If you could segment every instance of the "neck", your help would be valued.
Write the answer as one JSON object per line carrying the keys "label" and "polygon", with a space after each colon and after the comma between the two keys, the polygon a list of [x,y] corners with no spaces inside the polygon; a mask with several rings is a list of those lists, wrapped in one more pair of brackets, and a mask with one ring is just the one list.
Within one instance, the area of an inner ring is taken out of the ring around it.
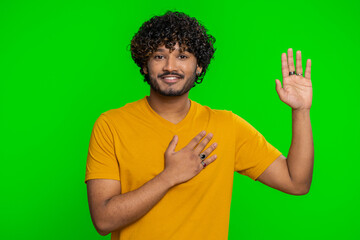
{"label": "neck", "polygon": [[148,102],[152,109],[156,112],[162,117],[174,123],[179,122],[185,117],[189,110],[191,104],[188,95],[189,92],[181,96],[164,96],[159,94],[151,89],[150,90],[150,96],[146,98]]}

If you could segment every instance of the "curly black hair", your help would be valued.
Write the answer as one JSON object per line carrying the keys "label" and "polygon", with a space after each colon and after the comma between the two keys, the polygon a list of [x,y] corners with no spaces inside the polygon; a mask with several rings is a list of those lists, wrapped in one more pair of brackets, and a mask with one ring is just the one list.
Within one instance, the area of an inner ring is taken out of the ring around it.
{"label": "curly black hair", "polygon": [[[212,58],[216,49],[214,48],[215,38],[211,35],[207,33],[207,29],[194,18],[180,12],[167,11],[163,16],[154,16],[143,24],[133,38],[130,45],[132,58],[136,64],[140,67],[140,73],[144,76],[143,68],[147,63],[150,57],[156,50],[159,46],[164,45],[172,52],[177,42],[179,43],[180,52],[186,50],[195,55],[199,66],[202,67],[202,71],[200,75],[196,77],[195,81],[197,84],[201,83]],[[145,74],[144,78],[144,82],[148,82],[149,80],[148,74]]]}

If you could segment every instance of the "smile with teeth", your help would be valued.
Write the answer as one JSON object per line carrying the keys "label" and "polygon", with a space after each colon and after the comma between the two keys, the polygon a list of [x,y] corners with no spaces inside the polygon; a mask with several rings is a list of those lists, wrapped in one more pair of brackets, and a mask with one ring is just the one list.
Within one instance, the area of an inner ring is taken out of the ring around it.
{"label": "smile with teeth", "polygon": [[167,76],[169,77],[165,77],[161,78],[165,81],[164,82],[170,83],[177,82],[180,78],[181,77],[173,76]]}

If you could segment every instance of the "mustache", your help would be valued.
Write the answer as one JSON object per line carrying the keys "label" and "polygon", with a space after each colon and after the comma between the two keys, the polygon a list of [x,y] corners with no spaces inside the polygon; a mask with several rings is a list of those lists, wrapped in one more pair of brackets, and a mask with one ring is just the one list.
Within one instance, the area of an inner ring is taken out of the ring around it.
{"label": "mustache", "polygon": [[170,75],[179,76],[177,77],[184,78],[184,75],[183,75],[176,73],[174,73],[166,72],[158,76],[160,78]]}

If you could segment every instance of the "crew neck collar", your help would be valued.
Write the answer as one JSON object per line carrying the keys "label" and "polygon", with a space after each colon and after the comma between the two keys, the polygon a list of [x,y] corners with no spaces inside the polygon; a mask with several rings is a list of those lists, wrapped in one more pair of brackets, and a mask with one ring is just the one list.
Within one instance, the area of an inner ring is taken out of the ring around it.
{"label": "crew neck collar", "polygon": [[145,96],[142,100],[145,107],[149,113],[151,115],[157,119],[160,125],[162,125],[162,126],[170,129],[171,130],[177,131],[178,130],[188,123],[190,121],[191,121],[196,111],[197,106],[196,102],[195,102],[190,99],[190,107],[187,114],[186,115],[179,123],[175,124],[165,119],[158,114],[149,104],[147,98],[150,96]]}

